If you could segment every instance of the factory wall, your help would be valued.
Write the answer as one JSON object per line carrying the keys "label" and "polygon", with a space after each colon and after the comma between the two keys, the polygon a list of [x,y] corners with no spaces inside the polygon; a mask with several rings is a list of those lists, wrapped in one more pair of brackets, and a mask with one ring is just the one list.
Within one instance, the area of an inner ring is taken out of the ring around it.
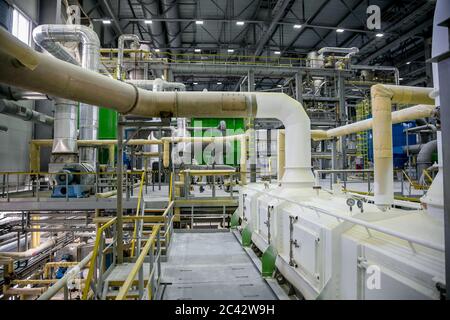
{"label": "factory wall", "polygon": [[[4,132],[0,131],[0,171],[29,171],[29,141],[31,140],[33,128],[32,123],[1,114],[0,115],[0,125],[8,127],[8,131]],[[26,101],[20,104],[28,108],[33,108],[33,101]]]}
{"label": "factory wall", "polygon": [[[0,171],[29,171],[29,142],[33,136],[34,127],[33,123],[25,121],[1,114],[0,115],[0,125],[8,127],[8,132],[0,132]],[[38,1],[34,0],[0,0],[0,4],[2,13],[0,16],[0,24],[11,31],[12,9],[13,5],[16,7],[32,20],[33,28],[35,25],[39,14]],[[34,109],[34,101],[19,101],[18,103],[23,106],[30,109]],[[16,179],[12,178],[13,182]]]}

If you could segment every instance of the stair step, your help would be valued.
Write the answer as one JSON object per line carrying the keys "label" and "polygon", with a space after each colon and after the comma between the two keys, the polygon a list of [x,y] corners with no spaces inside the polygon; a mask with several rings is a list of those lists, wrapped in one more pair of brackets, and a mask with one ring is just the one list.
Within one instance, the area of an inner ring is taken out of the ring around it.
{"label": "stair step", "polygon": [[[107,292],[106,299],[109,299],[116,298],[119,292],[119,290],[112,290]],[[130,290],[126,296],[126,298],[135,298],[135,299],[139,297],[139,291],[137,290]]]}

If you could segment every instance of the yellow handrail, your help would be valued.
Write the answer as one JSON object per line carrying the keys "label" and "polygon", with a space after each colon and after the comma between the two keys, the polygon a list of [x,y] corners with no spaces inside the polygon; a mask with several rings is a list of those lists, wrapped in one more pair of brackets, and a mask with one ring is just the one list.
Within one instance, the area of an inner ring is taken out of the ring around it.
{"label": "yellow handrail", "polygon": [[431,183],[433,180],[433,179],[429,174],[426,168],[425,170],[424,168],[423,172],[424,176],[426,176],[430,181]]}
{"label": "yellow handrail", "polygon": [[[158,225],[153,228],[153,229],[151,234],[147,242],[142,251],[137,259],[135,264],[132,269],[124,283],[120,289],[118,294],[115,300],[123,300],[126,296],[143,263],[150,249],[154,250],[153,247],[156,237],[160,230],[160,226]],[[151,284],[149,280],[147,285]]]}
{"label": "yellow handrail", "polygon": [[[139,191],[138,196],[138,201],[137,205],[136,216],[139,216],[140,212],[142,198],[143,192],[143,188],[145,176],[145,172],[142,172],[141,178]],[[131,257],[134,257],[135,245],[135,241],[137,233],[138,220],[136,220],[135,223],[134,227],[132,240],[131,245]]]}
{"label": "yellow handrail", "polygon": [[103,231],[115,223],[116,223],[117,218],[113,218],[97,229],[96,237],[93,249],[93,252],[88,273],[86,280],[85,285],[83,289],[82,300],[86,300],[89,292],[91,280],[92,280],[95,268],[95,259],[97,258],[100,241],[101,240]]}

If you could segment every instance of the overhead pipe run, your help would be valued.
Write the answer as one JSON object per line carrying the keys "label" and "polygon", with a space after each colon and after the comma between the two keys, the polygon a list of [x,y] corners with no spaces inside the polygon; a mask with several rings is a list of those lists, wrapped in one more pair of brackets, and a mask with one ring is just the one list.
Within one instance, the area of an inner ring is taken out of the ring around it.
{"label": "overhead pipe run", "polygon": [[[311,130],[311,135],[312,139],[316,141],[330,139],[338,137],[372,129],[373,123],[373,118],[356,122],[343,126],[327,130]],[[430,117],[434,115],[436,111],[436,107],[433,105],[419,105],[392,112],[392,124],[402,123],[403,122],[415,120],[419,118]]]}
{"label": "overhead pipe run", "polygon": [[54,121],[54,118],[39,112],[29,109],[9,100],[0,100],[0,113],[15,117],[25,121],[30,121],[47,125],[53,125]]}
{"label": "overhead pipe run", "polygon": [[276,118],[284,123],[286,131],[286,144],[294,147],[287,149],[285,173],[281,183],[290,184],[299,184],[313,185],[311,162],[310,120],[299,102],[282,93],[262,93],[194,92],[152,92],[140,89],[130,84],[108,78],[92,71],[82,69],[78,67],[34,51],[4,30],[0,30],[0,69],[4,72],[0,73],[0,82],[16,85],[20,87],[70,99],[93,105],[99,105],[116,110],[123,114],[143,115],[149,117],[213,117],[232,118],[241,117]]}

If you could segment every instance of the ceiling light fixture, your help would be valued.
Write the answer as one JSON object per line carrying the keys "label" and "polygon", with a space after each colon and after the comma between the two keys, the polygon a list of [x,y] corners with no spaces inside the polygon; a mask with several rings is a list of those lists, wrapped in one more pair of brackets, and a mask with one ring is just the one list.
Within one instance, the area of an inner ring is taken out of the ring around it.
{"label": "ceiling light fixture", "polygon": [[385,35],[382,33],[377,33],[376,36],[377,37],[381,38],[382,37]]}
{"label": "ceiling light fixture", "polygon": [[204,23],[204,21],[200,20],[196,20],[195,23],[197,25],[203,25]]}
{"label": "ceiling light fixture", "polygon": [[102,24],[108,25],[106,24],[111,24],[111,20],[105,19],[101,21],[104,23]]}
{"label": "ceiling light fixture", "polygon": [[217,82],[217,85],[222,85],[222,82]]}
{"label": "ceiling light fixture", "polygon": [[160,49],[157,48],[153,50],[156,52],[160,52]]}
{"label": "ceiling light fixture", "polygon": [[152,24],[152,20],[145,20],[144,23],[147,24]]}
{"label": "ceiling light fixture", "polygon": [[243,21],[238,21],[237,20],[236,25],[241,26],[245,24],[245,22]]}
{"label": "ceiling light fixture", "polygon": [[302,25],[296,24],[292,27],[295,29],[299,29],[303,26]]}
{"label": "ceiling light fixture", "polygon": [[193,82],[193,85],[198,85],[198,82]]}
{"label": "ceiling light fixture", "polygon": [[199,48],[193,50],[197,53],[201,52],[201,49],[197,49]]}
{"label": "ceiling light fixture", "polygon": [[282,53],[279,51],[275,51],[274,53],[275,55],[279,55]]}
{"label": "ceiling light fixture", "polygon": [[339,28],[335,30],[337,31],[335,32],[342,33],[346,30]]}
{"label": "ceiling light fixture", "polygon": [[229,53],[233,53],[234,51],[234,49],[228,49],[227,52]]}

